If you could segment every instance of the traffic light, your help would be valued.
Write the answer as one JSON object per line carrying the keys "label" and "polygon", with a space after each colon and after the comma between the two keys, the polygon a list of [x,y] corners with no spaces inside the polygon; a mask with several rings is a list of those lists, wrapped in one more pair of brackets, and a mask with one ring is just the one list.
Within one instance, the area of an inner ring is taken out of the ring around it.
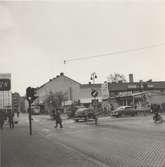
{"label": "traffic light", "polygon": [[37,97],[38,99],[38,96],[36,96],[36,89],[34,88],[28,87],[26,90],[26,97],[28,101],[32,103]]}

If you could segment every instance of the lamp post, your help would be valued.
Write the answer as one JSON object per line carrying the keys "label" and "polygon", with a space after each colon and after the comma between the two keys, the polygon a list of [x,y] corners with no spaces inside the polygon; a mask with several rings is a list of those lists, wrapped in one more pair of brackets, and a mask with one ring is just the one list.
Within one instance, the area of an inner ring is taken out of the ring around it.
{"label": "lamp post", "polygon": [[95,83],[96,78],[97,80],[97,76],[95,72],[94,71],[91,75],[91,78],[90,78],[93,82],[94,85]]}
{"label": "lamp post", "polygon": [[94,71],[91,75],[90,80],[92,80],[92,84],[93,84],[91,88],[91,94],[94,99],[92,100],[93,110],[94,108],[94,113],[95,125],[97,125],[97,121],[98,119],[96,115],[97,111],[98,100],[96,98],[98,95],[98,91],[94,89],[95,83],[96,78],[97,80],[97,76],[95,72]]}

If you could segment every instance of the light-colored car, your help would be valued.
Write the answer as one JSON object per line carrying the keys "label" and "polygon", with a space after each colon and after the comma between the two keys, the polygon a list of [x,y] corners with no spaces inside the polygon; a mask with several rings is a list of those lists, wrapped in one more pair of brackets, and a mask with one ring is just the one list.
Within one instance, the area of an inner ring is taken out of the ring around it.
{"label": "light-colored car", "polygon": [[115,117],[118,117],[126,115],[133,116],[137,115],[137,111],[139,111],[135,109],[131,106],[121,106],[117,108],[118,109],[113,110],[111,115]]}

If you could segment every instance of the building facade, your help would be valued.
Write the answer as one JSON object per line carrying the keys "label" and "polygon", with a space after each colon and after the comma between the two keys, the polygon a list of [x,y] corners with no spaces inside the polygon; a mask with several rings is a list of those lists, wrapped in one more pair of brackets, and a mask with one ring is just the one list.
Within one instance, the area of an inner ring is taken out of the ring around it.
{"label": "building facade", "polygon": [[50,92],[54,93],[61,92],[65,94],[66,94],[66,98],[67,100],[65,102],[66,106],[68,104],[70,104],[75,101],[78,101],[79,99],[80,87],[80,83],[77,82],[66,76],[62,73],[61,74],[50,80],[46,83],[37,89],[37,91],[38,99],[37,99],[39,104],[43,104],[46,99],[50,93]]}
{"label": "building facade", "polygon": [[152,81],[144,82],[140,81],[142,82],[137,82],[119,83],[109,83],[109,91],[110,97],[114,97],[120,106],[121,105],[130,105],[135,106],[144,107],[148,105],[155,104],[165,104],[165,81],[160,81],[154,82]]}
{"label": "building facade", "polygon": [[19,93],[15,92],[16,93],[12,93],[12,111],[15,113],[19,113],[20,111],[20,97]]}

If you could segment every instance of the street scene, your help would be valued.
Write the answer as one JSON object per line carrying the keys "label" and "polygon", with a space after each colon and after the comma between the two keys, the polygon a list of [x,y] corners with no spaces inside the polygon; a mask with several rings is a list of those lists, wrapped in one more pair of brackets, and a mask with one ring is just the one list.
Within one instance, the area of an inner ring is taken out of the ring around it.
{"label": "street scene", "polygon": [[20,114],[19,123],[13,131],[5,124],[5,130],[1,131],[1,139],[2,137],[1,146],[1,159],[3,167],[18,166],[46,166],[50,167],[57,166],[84,166],[94,167],[101,166],[99,167],[116,166],[144,166],[149,167],[164,166],[165,162],[164,155],[165,157],[165,144],[164,140],[165,136],[164,132],[165,128],[165,124],[157,125],[153,124],[151,116],[141,116],[134,118],[120,118],[117,120],[113,118],[100,118],[97,128],[92,121],[86,123],[82,122],[78,124],[71,120],[64,120],[63,129],[54,129],[55,122],[51,120],[48,116],[33,116],[33,134],[30,138],[28,134],[28,116],[25,114]]}
{"label": "street scene", "polygon": [[7,167],[165,167],[165,65],[165,32],[165,4],[162,0],[154,1],[121,0],[99,1],[71,1],[40,1],[36,0],[30,1],[2,1],[0,3],[0,102],[0,167]]}

